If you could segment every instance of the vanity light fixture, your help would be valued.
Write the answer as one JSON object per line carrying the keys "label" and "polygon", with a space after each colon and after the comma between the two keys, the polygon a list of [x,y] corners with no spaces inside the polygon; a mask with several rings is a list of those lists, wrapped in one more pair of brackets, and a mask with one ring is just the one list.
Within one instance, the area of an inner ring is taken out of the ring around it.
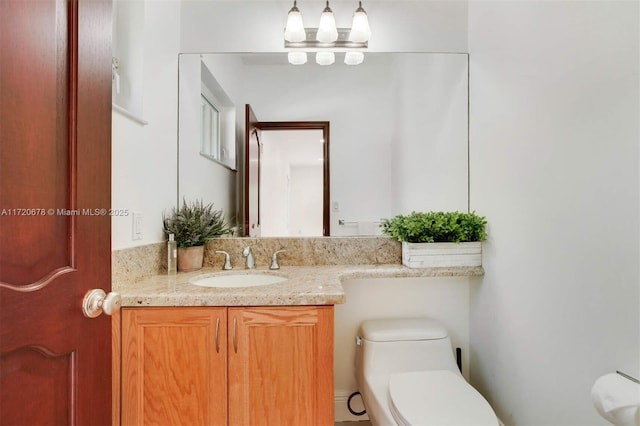
{"label": "vanity light fixture", "polygon": [[290,64],[297,65],[302,65],[306,63],[307,61],[307,53],[302,51],[292,51],[288,52],[288,61]]}
{"label": "vanity light fixture", "polygon": [[316,53],[316,63],[320,65],[330,65],[334,63],[335,61],[335,56],[334,52],[330,51],[320,51]]}
{"label": "vanity light fixture", "polygon": [[362,7],[362,3],[363,2],[359,1],[359,6],[354,13],[351,30],[349,37],[349,40],[353,42],[368,42],[371,35],[371,32],[366,11]]}
{"label": "vanity light fixture", "polygon": [[302,16],[297,6],[297,1],[294,0],[293,7],[289,10],[285,30],[285,40],[291,42],[300,42],[306,40],[306,35],[303,22]]}
{"label": "vanity light fixture", "polygon": [[364,59],[364,55],[362,52],[356,51],[350,51],[345,53],[344,63],[348,65],[357,65],[362,63]]}
{"label": "vanity light fixture", "polygon": [[329,1],[327,0],[325,9],[323,11],[320,18],[319,28],[316,34],[316,40],[320,42],[326,43],[330,43],[335,42],[338,38],[338,33],[336,25],[335,18],[333,12],[329,6]]}
{"label": "vanity light fixture", "polygon": [[371,34],[367,13],[362,7],[362,1],[358,2],[358,7],[353,14],[352,28],[336,28],[335,17],[329,5],[328,0],[320,18],[319,28],[304,28],[301,13],[297,6],[297,1],[294,0],[293,6],[289,11],[284,34],[285,46],[288,51],[288,62],[295,65],[301,65],[307,63],[307,52],[316,52],[316,63],[322,65],[329,65],[335,63],[335,53],[345,53],[344,64],[355,65],[362,63],[364,59],[364,50],[368,48],[368,44]]}

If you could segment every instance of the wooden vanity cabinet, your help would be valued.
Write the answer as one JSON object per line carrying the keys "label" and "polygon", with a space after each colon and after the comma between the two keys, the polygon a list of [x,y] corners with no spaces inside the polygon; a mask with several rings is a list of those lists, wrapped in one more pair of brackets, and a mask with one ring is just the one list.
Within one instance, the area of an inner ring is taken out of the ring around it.
{"label": "wooden vanity cabinet", "polygon": [[229,425],[334,425],[333,370],[333,306],[301,306],[297,307],[228,308]]}
{"label": "wooden vanity cabinet", "polygon": [[171,424],[194,425],[225,425],[227,421],[227,393],[226,308],[122,308],[122,338],[121,419],[123,425],[166,425]]}
{"label": "wooden vanity cabinet", "polygon": [[271,307],[228,307],[124,308],[122,314],[122,382],[121,387],[122,425],[162,424],[217,425],[333,425],[333,306],[275,306]]}

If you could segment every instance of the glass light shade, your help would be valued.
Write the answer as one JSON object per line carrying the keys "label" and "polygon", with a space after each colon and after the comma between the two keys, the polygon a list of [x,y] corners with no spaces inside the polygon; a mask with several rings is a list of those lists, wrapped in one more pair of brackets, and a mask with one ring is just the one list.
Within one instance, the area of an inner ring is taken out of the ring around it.
{"label": "glass light shade", "polygon": [[288,61],[290,64],[297,65],[302,65],[306,63],[307,61],[307,54],[306,52],[298,51],[290,51],[292,52],[288,52]]}
{"label": "glass light shade", "polygon": [[334,63],[335,61],[335,56],[334,52],[326,51],[316,52],[316,63],[320,65],[330,65]]}
{"label": "glass light shade", "polygon": [[344,63],[348,65],[357,65],[362,63],[364,59],[364,55],[362,52],[356,51],[350,51],[345,53]]}
{"label": "glass light shade", "polygon": [[367,13],[362,7],[360,1],[360,5],[354,13],[351,30],[349,36],[349,40],[353,42],[367,42],[371,35],[371,30],[369,25]]}
{"label": "glass light shade", "polygon": [[320,42],[324,42],[328,43],[336,41],[338,37],[338,33],[336,25],[335,18],[332,11],[329,6],[329,2],[327,0],[327,5],[323,11],[316,36],[316,40]]}
{"label": "glass light shade", "polygon": [[288,14],[287,21],[285,29],[285,40],[291,42],[300,42],[306,40],[306,34],[301,14],[294,1],[294,5],[291,9]]}

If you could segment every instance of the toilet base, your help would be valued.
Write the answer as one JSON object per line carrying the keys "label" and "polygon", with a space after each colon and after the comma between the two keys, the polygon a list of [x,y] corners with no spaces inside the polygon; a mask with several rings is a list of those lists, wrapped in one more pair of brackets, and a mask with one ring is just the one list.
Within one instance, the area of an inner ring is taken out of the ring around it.
{"label": "toilet base", "polygon": [[360,391],[365,405],[367,415],[371,422],[372,426],[376,426],[397,425],[393,417],[389,407],[389,397],[388,392],[389,376],[375,376],[367,377],[364,385]]}

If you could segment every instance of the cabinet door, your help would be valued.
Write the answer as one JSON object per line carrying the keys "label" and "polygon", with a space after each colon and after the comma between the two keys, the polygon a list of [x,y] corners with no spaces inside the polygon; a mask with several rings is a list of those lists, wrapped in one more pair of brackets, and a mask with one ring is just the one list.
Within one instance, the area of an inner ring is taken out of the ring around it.
{"label": "cabinet door", "polygon": [[178,425],[225,425],[227,421],[227,357],[226,308],[150,308],[122,309],[122,425]]}
{"label": "cabinet door", "polygon": [[333,306],[314,307],[294,307],[229,308],[229,425],[334,425],[333,374]]}

